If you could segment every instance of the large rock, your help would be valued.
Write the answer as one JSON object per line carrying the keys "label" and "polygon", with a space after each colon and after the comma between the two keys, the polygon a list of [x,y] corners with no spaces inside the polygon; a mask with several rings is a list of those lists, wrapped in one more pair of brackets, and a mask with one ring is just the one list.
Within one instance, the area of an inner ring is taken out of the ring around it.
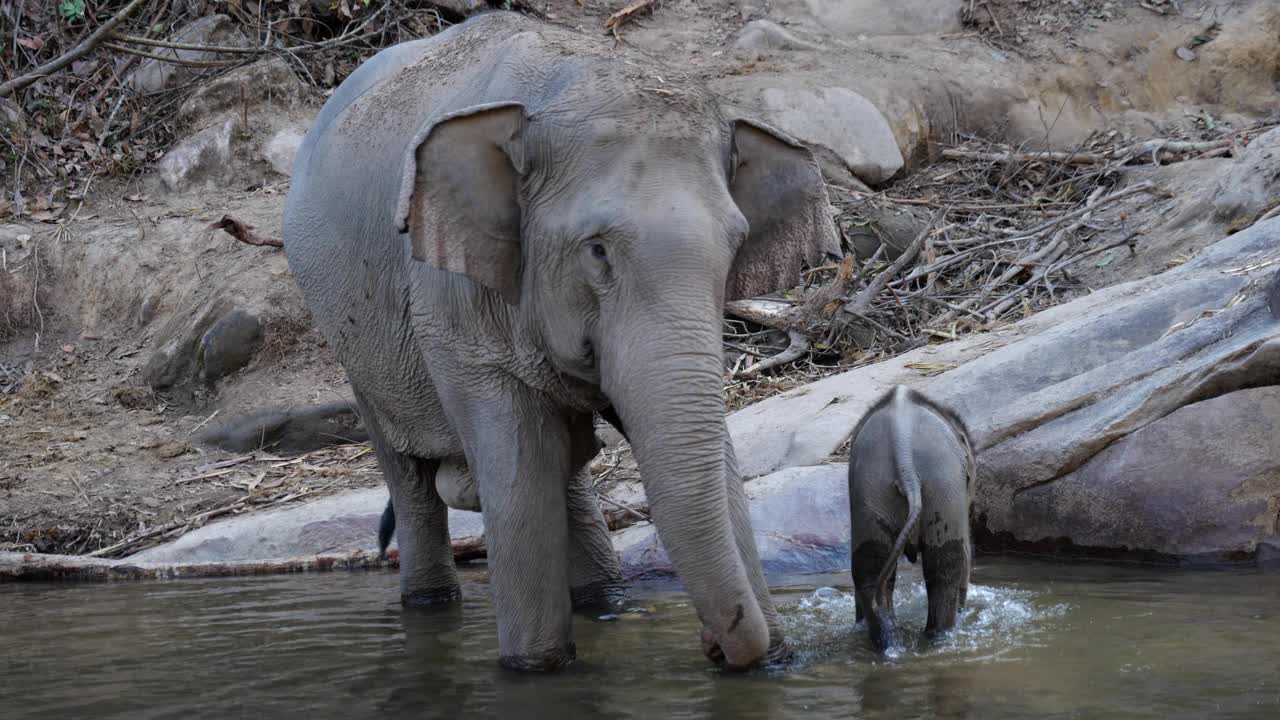
{"label": "large rock", "polygon": [[[160,92],[184,83],[201,74],[210,74],[213,70],[173,64],[145,58],[126,80],[125,84],[134,92],[142,95]],[[249,41],[227,15],[216,14],[199,18],[185,26],[167,39],[176,43],[244,47],[249,47]],[[147,48],[154,54],[194,61],[206,61],[218,59],[226,59],[226,55],[211,52],[163,48]]]}
{"label": "large rock", "polygon": [[237,307],[221,317],[203,333],[200,340],[198,365],[201,378],[207,382],[211,382],[247,366],[262,343],[263,329],[261,321],[256,314]]}
{"label": "large rock", "polygon": [[[1251,557],[1262,542],[1275,542],[1277,527],[1265,524],[1266,510],[1280,505],[1274,469],[1280,462],[1280,444],[1262,437],[1274,432],[1275,394],[1237,394],[1280,381],[1280,323],[1268,304],[1271,285],[1279,281],[1280,218],[1260,224],[1206,247],[1195,260],[1161,275],[1109,288],[1048,310],[998,332],[920,350],[894,360],[832,377],[745,409],[728,418],[744,476],[820,461],[841,446],[869,403],[898,381],[918,387],[956,408],[967,420],[977,445],[980,474],[974,506],[978,537],[989,546],[1055,549],[1112,557],[1230,560]],[[1197,423],[1208,418],[1254,431],[1204,433],[1199,448],[1213,481],[1190,480],[1187,473],[1153,473],[1142,483],[1116,481],[1109,470],[1120,468],[1159,468],[1179,451],[1161,444],[1161,438],[1188,437]],[[1221,396],[1253,404],[1255,413],[1227,416],[1230,400],[1209,404]],[[912,371],[910,364],[932,362],[923,369],[959,366],[933,378]],[[1085,496],[1098,513],[1086,524],[1078,504]],[[1100,512],[1106,508],[1125,508],[1125,514]],[[1149,434],[1121,441],[1150,426]],[[1153,501],[1136,501],[1144,491]],[[1030,513],[1033,499],[1043,503]]]}
{"label": "large rock", "polygon": [[209,118],[225,112],[248,114],[251,125],[257,115],[265,115],[270,120],[279,115],[281,111],[293,108],[302,102],[306,94],[306,87],[284,59],[273,57],[232,70],[199,85],[179,108],[179,120],[189,125],[199,125]]}
{"label": "large rock", "polygon": [[775,22],[763,19],[750,21],[743,29],[734,43],[735,48],[741,50],[818,50],[822,47],[815,43],[802,39]]}
{"label": "large rock", "polygon": [[1275,128],[1256,138],[1217,183],[1213,195],[1212,203],[1215,216],[1218,220],[1238,225],[1247,225],[1260,214],[1280,203],[1280,128]]}
{"label": "large rock", "polygon": [[[776,575],[824,572],[848,568],[850,561],[850,533],[847,476],[847,464],[831,464],[787,469],[747,484],[754,533],[762,564],[767,574]],[[643,524],[624,529],[615,535],[614,544],[625,574],[630,578],[673,575],[674,571],[653,524]]]}
{"label": "large rock", "polygon": [[952,32],[960,29],[960,11],[963,0],[895,0],[889,3],[882,0],[781,0],[772,4],[775,11],[799,19],[807,15],[810,22],[835,34],[857,36],[934,34]]}
{"label": "large rock", "polygon": [[828,149],[858,179],[874,185],[888,180],[902,169],[904,161],[893,130],[875,105],[856,92],[837,86],[819,86],[800,79],[783,76],[750,80],[731,95],[734,112],[769,124],[818,149]]}
{"label": "large rock", "polygon": [[368,441],[368,435],[353,404],[348,401],[311,406],[277,408],[230,419],[201,434],[197,439],[203,444],[231,452],[243,453],[265,448],[278,453],[291,453],[304,452],[335,445]]}
{"label": "large rock", "polygon": [[[988,504],[986,524],[1015,525],[1022,538],[1038,538],[1052,549],[1060,541],[1101,554],[1147,550],[1190,558],[1223,559],[1224,550],[1238,549],[1242,554],[1264,542],[1276,540],[1280,511],[1280,386],[1242,390],[1185,406],[1115,441],[1074,471],[1045,483],[1015,489],[1007,506]],[[1000,537],[988,537],[987,545],[999,545]],[[1142,547],[1132,548],[1135,538],[1142,538]],[[1058,535],[1069,527],[1070,536]]]}
{"label": "large rock", "polygon": [[240,121],[234,117],[226,117],[219,122],[192,135],[167,152],[159,162],[160,177],[165,188],[171,192],[183,192],[199,186],[215,185],[229,178],[233,171],[231,164],[232,156],[232,143],[234,135],[240,128]]}
{"label": "large rock", "polygon": [[262,157],[276,173],[287,177],[291,176],[294,160],[306,133],[299,128],[287,127],[274,133],[271,137],[262,147],[261,153]]}
{"label": "large rock", "polygon": [[[168,544],[145,550],[129,558],[141,562],[186,563],[275,559],[362,550],[377,554],[377,528],[389,494],[383,487],[335,495],[291,508],[246,515],[200,528]],[[475,537],[483,534],[483,521],[478,513],[451,510],[449,515],[450,531],[454,538]]]}

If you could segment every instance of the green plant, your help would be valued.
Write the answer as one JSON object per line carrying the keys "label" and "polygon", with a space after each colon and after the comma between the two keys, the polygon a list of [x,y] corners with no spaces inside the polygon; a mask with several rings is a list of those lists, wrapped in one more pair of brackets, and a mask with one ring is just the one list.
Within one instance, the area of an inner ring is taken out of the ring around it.
{"label": "green plant", "polygon": [[82,20],[85,15],[85,0],[60,0],[58,7],[58,12],[61,17],[67,20]]}

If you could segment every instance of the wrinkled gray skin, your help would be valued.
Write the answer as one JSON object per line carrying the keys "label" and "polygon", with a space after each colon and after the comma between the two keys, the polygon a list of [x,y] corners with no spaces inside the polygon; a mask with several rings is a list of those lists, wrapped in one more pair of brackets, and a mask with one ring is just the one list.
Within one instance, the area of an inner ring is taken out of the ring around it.
{"label": "wrinkled gray skin", "polygon": [[898,560],[904,552],[912,563],[921,556],[928,598],[927,636],[934,636],[953,628],[967,595],[972,555],[969,518],[974,462],[969,436],[962,421],[951,411],[906,386],[896,386],[874,405],[855,428],[851,443],[849,473],[852,562],[857,621],[867,619],[872,644],[882,652],[897,645],[893,597]]}
{"label": "wrinkled gray skin", "polygon": [[360,67],[338,88],[317,117],[298,152],[284,222],[285,253],[315,320],[348,374],[392,496],[400,551],[402,600],[410,606],[454,600],[460,592],[450,550],[446,507],[435,484],[436,468],[466,464],[483,510],[501,661],[507,668],[553,669],[573,660],[572,598],[617,581],[617,566],[598,505],[579,471],[593,454],[592,411],[615,412],[633,445],[658,531],[701,617],[703,650],[734,669],[751,667],[785,646],[753,541],[748,508],[723,419],[720,322],[723,300],[795,284],[801,267],[839,249],[817,165],[809,151],[761,125],[724,118],[709,92],[645,55],[509,13],[487,13],[430,38],[388,48]]}

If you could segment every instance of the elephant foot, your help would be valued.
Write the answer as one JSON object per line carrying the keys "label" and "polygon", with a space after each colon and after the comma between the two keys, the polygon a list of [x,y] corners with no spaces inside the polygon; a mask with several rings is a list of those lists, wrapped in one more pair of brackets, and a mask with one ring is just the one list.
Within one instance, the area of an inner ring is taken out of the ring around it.
{"label": "elephant foot", "polygon": [[500,666],[506,669],[521,672],[552,672],[564,669],[576,661],[576,644],[570,643],[564,647],[553,649],[543,654],[537,655],[505,655],[500,657],[499,662]]}
{"label": "elephant foot", "polygon": [[600,581],[581,586],[571,588],[570,594],[573,610],[577,612],[598,615],[616,614],[625,610],[628,599],[624,586],[621,582],[611,581]]}
{"label": "elephant foot", "polygon": [[410,593],[401,593],[401,605],[406,608],[421,608],[436,607],[451,604],[462,599],[460,586],[454,585],[440,588],[417,590]]}

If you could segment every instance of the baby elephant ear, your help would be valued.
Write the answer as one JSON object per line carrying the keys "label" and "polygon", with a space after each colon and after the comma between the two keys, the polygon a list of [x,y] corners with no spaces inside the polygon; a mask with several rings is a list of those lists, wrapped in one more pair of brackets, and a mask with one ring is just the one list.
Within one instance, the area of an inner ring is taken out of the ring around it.
{"label": "baby elephant ear", "polygon": [[816,159],[805,146],[761,124],[739,119],[734,124],[734,144],[736,156],[736,171],[730,186],[730,194],[750,225],[749,235],[735,257],[726,288],[726,300],[756,296],[795,286],[804,265],[817,266],[829,256],[841,256],[840,234],[831,216],[829,200]]}
{"label": "baby elephant ear", "polygon": [[520,241],[521,209],[518,196],[520,178],[524,170],[523,133],[525,125],[524,105],[508,102],[475,106],[427,123],[410,144],[404,167],[396,219],[398,230],[410,236],[413,258],[445,271],[464,274],[479,283],[500,293],[511,304],[519,302],[522,258]]}

